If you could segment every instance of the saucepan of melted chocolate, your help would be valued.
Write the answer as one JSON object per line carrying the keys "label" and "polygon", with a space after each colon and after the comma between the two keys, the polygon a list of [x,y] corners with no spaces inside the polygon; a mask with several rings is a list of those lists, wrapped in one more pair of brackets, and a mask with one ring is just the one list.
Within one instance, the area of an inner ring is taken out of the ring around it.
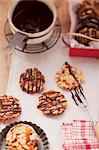
{"label": "saucepan of melted chocolate", "polygon": [[53,15],[52,11],[48,8],[48,6],[43,3],[39,1],[20,1],[16,7],[13,14],[12,21],[15,26],[22,31],[29,33],[35,33],[40,32],[48,28],[52,23],[53,19]]}
{"label": "saucepan of melted chocolate", "polygon": [[27,35],[29,39],[28,43],[29,42],[33,44],[37,44],[42,42],[46,40],[52,35],[56,21],[57,15],[55,7],[53,3],[48,0],[18,0],[14,2],[11,7],[8,14],[8,18],[12,32],[15,34],[17,32],[21,33],[19,34]]}

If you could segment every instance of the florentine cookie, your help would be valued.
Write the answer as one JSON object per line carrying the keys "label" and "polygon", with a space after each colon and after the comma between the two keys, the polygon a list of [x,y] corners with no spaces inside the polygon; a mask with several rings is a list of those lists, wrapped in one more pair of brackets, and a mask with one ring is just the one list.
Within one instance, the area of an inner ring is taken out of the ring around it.
{"label": "florentine cookie", "polygon": [[56,73],[56,83],[59,84],[57,85],[63,89],[68,90],[69,90],[79,87],[80,84],[84,82],[84,75],[81,70],[80,72],[76,67],[69,65],[66,61],[65,63],[61,69]]}
{"label": "florentine cookie", "polygon": [[[97,11],[95,5],[95,1],[93,0],[85,0],[80,4],[79,4],[76,12],[77,18],[77,24],[76,28],[77,27],[75,31],[76,33],[80,33],[79,34],[78,36],[75,36],[75,39],[80,43],[86,45],[84,46],[89,46],[89,42],[91,41],[91,38],[98,39],[99,39],[99,11]],[[82,35],[88,36],[86,37],[82,37]]]}
{"label": "florentine cookie", "polygon": [[21,113],[21,109],[20,104],[18,99],[11,96],[5,96],[7,95],[3,96],[0,96],[0,121],[4,122],[11,119],[17,118],[20,114]]}
{"label": "florentine cookie", "polygon": [[28,69],[23,73],[21,74],[19,83],[21,88],[23,88],[21,89],[29,94],[32,94],[37,92],[37,93],[43,90],[44,89],[45,81],[44,77],[40,71],[36,68],[32,69],[31,67],[30,69]]}
{"label": "florentine cookie", "polygon": [[79,6],[76,12],[79,22],[80,21],[86,17],[89,16],[98,16],[98,13],[95,8],[94,1],[95,0],[84,0]]}
{"label": "florentine cookie", "polygon": [[6,136],[6,149],[9,150],[38,150],[39,140],[38,136],[34,129],[29,125],[21,123],[21,124],[14,125],[8,132]]}
{"label": "florentine cookie", "polygon": [[[76,32],[79,33],[83,34],[96,39],[99,39],[99,29],[98,25],[94,24],[95,23],[87,22],[89,23],[79,24]],[[90,41],[92,40],[88,39],[78,36],[75,37],[75,38],[78,42],[88,46]]]}
{"label": "florentine cookie", "polygon": [[39,102],[37,108],[38,108],[46,115],[52,116],[56,116],[62,114],[67,106],[67,101],[64,96],[65,95],[63,95],[59,92],[57,92],[52,90],[50,91],[49,91],[45,93],[41,94],[43,95],[39,97]]}
{"label": "florentine cookie", "polygon": [[80,25],[81,23],[83,27],[84,24],[90,23],[89,24],[91,23],[96,25],[96,28],[99,28],[99,17],[97,16],[88,16],[86,17],[79,22]]}

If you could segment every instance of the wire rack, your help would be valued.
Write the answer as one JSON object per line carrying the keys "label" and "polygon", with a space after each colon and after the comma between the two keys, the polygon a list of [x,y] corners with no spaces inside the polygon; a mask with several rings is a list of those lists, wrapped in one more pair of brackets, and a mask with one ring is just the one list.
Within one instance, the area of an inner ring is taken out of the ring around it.
{"label": "wire rack", "polygon": [[[43,42],[39,44],[29,44],[28,41],[28,39],[24,47],[23,48],[19,47],[16,48],[16,50],[26,53],[38,53],[46,51],[50,49],[58,42],[61,32],[61,28],[58,18],[55,25],[54,31],[50,38]],[[12,40],[13,34],[10,28],[10,26],[8,20],[7,20],[5,24],[4,31],[5,36],[7,41],[10,42]]]}

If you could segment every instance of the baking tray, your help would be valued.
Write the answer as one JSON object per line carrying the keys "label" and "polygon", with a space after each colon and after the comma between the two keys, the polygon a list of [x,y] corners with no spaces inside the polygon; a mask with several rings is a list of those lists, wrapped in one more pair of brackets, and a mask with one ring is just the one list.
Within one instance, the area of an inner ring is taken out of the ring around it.
{"label": "baking tray", "polygon": [[42,150],[49,150],[49,142],[47,137],[43,129],[42,129],[38,126],[37,125],[32,123],[33,122],[21,121],[20,122],[16,122],[12,123],[4,128],[1,132],[0,135],[0,150],[2,150],[6,149],[5,146],[5,142],[4,141],[6,137],[6,135],[10,129],[11,128],[15,125],[20,124],[22,123],[27,124],[33,127],[33,128],[36,132],[38,135],[40,139],[39,149]]}

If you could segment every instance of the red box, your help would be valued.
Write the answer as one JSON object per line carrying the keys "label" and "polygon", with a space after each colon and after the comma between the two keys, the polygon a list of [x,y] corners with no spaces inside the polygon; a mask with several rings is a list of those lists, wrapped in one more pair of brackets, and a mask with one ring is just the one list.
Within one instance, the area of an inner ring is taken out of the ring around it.
{"label": "red box", "polygon": [[[65,36],[63,37],[63,41],[69,48],[69,55],[72,56],[88,57],[92,57],[99,58],[99,49],[97,45],[97,48],[93,48],[89,46],[90,47],[85,47],[85,48],[82,46],[78,46],[78,48],[76,44],[76,46],[71,46],[71,45],[70,41],[72,40],[67,41],[69,40],[65,40]],[[75,30],[77,25],[77,20],[76,11],[79,4],[83,2],[83,0],[79,0],[81,1],[74,1],[71,3],[69,3],[69,11],[71,22],[70,32],[71,34],[70,39],[73,39],[72,33],[76,31]],[[99,4],[99,1],[98,2]]]}
{"label": "red box", "polygon": [[69,50],[69,54],[70,56],[74,56],[87,57],[92,57],[99,58],[99,49],[85,48],[71,48],[70,46]]}
{"label": "red box", "polygon": [[71,47],[71,46],[68,40],[64,39],[65,36],[63,36],[62,39],[63,43],[69,48],[69,56],[73,56],[86,57],[92,57],[99,58],[99,49],[87,48],[83,48]]}

